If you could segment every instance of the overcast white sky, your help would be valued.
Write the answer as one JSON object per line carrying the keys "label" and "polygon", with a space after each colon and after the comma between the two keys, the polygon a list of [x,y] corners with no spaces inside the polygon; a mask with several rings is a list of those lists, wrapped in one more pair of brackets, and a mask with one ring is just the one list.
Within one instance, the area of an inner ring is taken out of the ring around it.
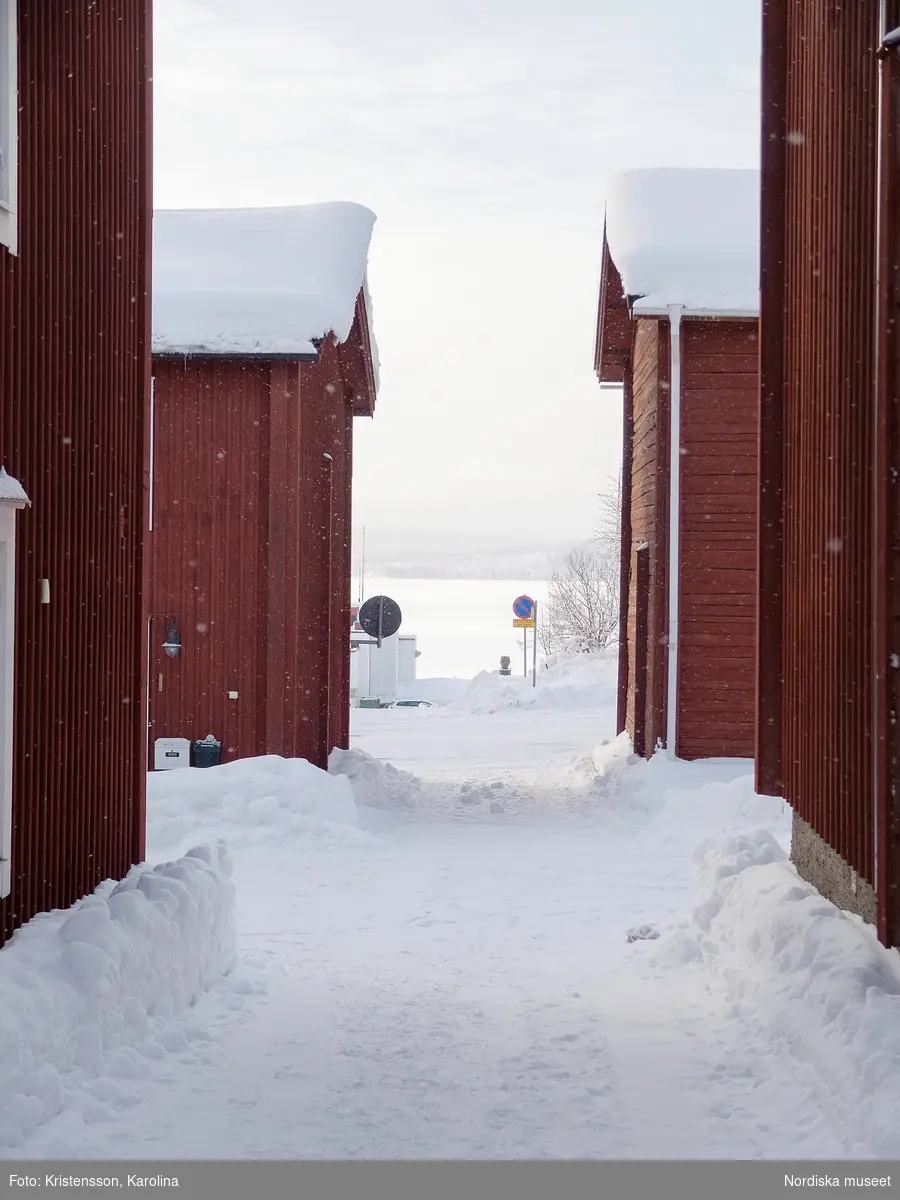
{"label": "overcast white sky", "polygon": [[545,0],[345,0],[335,5],[280,0],[156,0],[156,205],[163,207],[293,204],[338,199],[361,201],[377,213],[369,277],[382,364],[382,389],[375,421],[357,421],[355,520],[372,530],[436,528],[522,541],[528,538],[574,540],[589,534],[596,518],[596,492],[619,467],[621,412],[618,393],[601,392],[591,369],[605,184],[608,174],[633,166],[756,166],[758,155],[759,0]]}

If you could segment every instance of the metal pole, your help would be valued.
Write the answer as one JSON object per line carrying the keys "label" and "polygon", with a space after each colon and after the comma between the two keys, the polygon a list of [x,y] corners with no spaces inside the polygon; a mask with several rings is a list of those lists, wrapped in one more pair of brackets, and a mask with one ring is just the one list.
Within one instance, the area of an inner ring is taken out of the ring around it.
{"label": "metal pole", "polygon": [[365,564],[366,542],[366,531],[364,526],[362,532],[362,541],[360,571],[359,602],[361,607],[364,598],[365,580]]}
{"label": "metal pole", "polygon": [[536,687],[536,674],[537,652],[537,603],[535,603],[532,614],[534,619],[533,640],[533,655],[532,678],[533,687]]}
{"label": "metal pole", "polygon": [[523,674],[525,678],[527,678],[528,670],[528,657],[527,636],[528,632],[527,627],[523,627],[523,661],[524,667]]}

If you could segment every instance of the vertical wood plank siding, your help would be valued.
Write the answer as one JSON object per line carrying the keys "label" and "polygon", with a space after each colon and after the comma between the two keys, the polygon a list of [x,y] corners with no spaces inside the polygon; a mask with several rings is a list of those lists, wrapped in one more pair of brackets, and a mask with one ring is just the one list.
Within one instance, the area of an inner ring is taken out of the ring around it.
{"label": "vertical wood plank siding", "polygon": [[[638,664],[638,624],[647,628],[646,681],[629,678],[626,713],[628,730],[634,740],[636,752],[651,756],[658,741],[665,738],[667,643],[668,465],[668,327],[655,320],[637,320],[634,330],[633,371],[633,433],[631,479],[631,561],[629,598],[628,661]],[[646,613],[638,614],[638,546],[648,542],[648,588]],[[645,697],[640,712],[635,704],[635,695]]]}
{"label": "vertical wood plank siding", "polygon": [[625,362],[623,388],[623,442],[620,497],[620,595],[619,599],[617,709],[616,734],[627,730],[627,713],[629,689],[635,668],[634,659],[629,656],[628,634],[631,587],[632,529],[632,463],[634,435],[633,372],[630,359]]}
{"label": "vertical wood plank siding", "polygon": [[784,446],[783,404],[784,400],[785,198],[787,75],[786,0],[763,0],[762,44],[761,181],[760,212],[761,236],[760,286],[760,363],[758,571],[759,591],[757,610],[757,667],[755,785],[760,794],[783,796],[782,754],[783,674],[783,543],[784,503],[783,470]]}
{"label": "vertical wood plank siding", "polygon": [[[900,113],[900,50],[893,50],[880,64],[883,72],[881,145],[880,236],[881,303],[878,318],[878,410],[874,431],[876,447],[876,577],[885,581],[876,598],[880,605],[876,613],[876,726],[878,733],[875,764],[877,850],[884,867],[878,878],[879,934],[887,944],[900,945],[900,735],[900,512],[900,325]],[[888,7],[889,29],[900,25],[900,2],[893,0]]]}
{"label": "vertical wood plank siding", "polygon": [[[776,552],[761,561],[759,781],[780,787],[798,815],[870,883],[874,876],[872,680],[873,549],[872,518],[875,263],[878,4],[873,0],[838,5],[828,0],[768,0],[764,18],[764,159],[762,419],[761,454],[763,535],[779,538]],[[767,658],[769,647],[781,647],[780,684]],[[767,732],[767,721],[778,720],[777,731]]]}
{"label": "vertical wood plank siding", "polygon": [[[238,745],[248,754],[262,753],[266,738],[260,715],[265,712],[265,674],[257,671],[258,658],[267,656],[267,636],[279,663],[284,659],[283,632],[259,618],[265,607],[267,568],[267,526],[273,525],[271,553],[279,553],[278,536],[285,523],[269,511],[268,442],[274,432],[285,447],[287,436],[269,417],[270,371],[268,363],[189,359],[154,361],[154,459],[153,528],[149,536],[152,588],[150,700],[151,738],[177,736],[204,737],[211,732],[222,741],[224,758],[233,757]],[[169,658],[162,649],[173,617],[184,648],[178,658]],[[238,691],[238,702],[227,702],[229,690]]]}
{"label": "vertical wood plank siding", "polygon": [[[142,541],[149,328],[150,128],[150,5],[139,0],[107,0],[102,4],[72,4],[57,0],[19,0],[19,255],[0,250],[0,460],[23,483],[33,503],[18,519],[12,893],[0,906],[0,942],[36,912],[69,905],[107,877],[121,877],[143,853],[144,793]],[[41,581],[49,578],[50,604],[41,604]]]}
{"label": "vertical wood plank siding", "polygon": [[[304,758],[323,767],[333,746],[349,744],[350,487],[352,468],[352,410],[339,349],[330,338],[322,345],[318,362],[277,362],[221,359],[157,360],[154,367],[155,423],[154,523],[151,536],[153,628],[150,703],[153,737],[203,738],[210,732],[222,742],[223,761],[262,753]],[[184,650],[174,661],[162,649],[169,619],[176,617]]]}
{"label": "vertical wood plank siding", "polygon": [[755,737],[755,652],[757,583],[758,433],[758,346],[756,322],[686,320],[682,325],[680,575],[677,755],[687,759],[709,756],[753,757]]}

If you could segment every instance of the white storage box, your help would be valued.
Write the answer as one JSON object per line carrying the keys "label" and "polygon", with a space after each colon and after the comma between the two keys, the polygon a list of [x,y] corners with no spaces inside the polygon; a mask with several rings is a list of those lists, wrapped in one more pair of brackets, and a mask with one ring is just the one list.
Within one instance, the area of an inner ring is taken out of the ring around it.
{"label": "white storage box", "polygon": [[155,770],[165,770],[190,766],[190,740],[185,738],[158,738],[155,743],[154,764]]}

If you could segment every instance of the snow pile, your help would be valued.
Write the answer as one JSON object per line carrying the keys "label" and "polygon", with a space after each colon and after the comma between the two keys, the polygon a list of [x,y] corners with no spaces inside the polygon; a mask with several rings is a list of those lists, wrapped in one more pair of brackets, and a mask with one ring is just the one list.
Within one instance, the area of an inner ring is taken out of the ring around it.
{"label": "snow pile", "polygon": [[633,305],[634,315],[665,313],[670,305],[682,305],[688,313],[757,315],[759,308],[760,182],[757,170],[662,169],[630,171],[614,178],[607,197],[606,234],[610,254],[621,276],[625,295],[637,298]]}
{"label": "snow pile", "polygon": [[617,650],[560,657],[538,667],[536,686],[533,686],[531,672],[526,679],[523,675],[501,676],[497,673],[482,672],[474,678],[467,692],[457,700],[449,704],[444,711],[467,715],[486,715],[517,707],[563,710],[606,709],[615,694],[615,681],[617,674]]}
{"label": "snow pile", "polygon": [[471,686],[471,680],[448,677],[426,677],[404,685],[400,688],[401,698],[427,701],[434,705],[443,706],[458,700],[464,696]]}
{"label": "snow pile", "polygon": [[393,810],[410,810],[422,796],[422,781],[413,775],[375,758],[362,750],[354,749],[347,750],[335,748],[329,758],[328,770],[331,774],[349,784],[357,805],[369,808]]}
{"label": "snow pile", "polygon": [[699,961],[722,985],[741,1019],[761,1024],[782,1053],[791,1053],[822,1087],[822,1094],[838,1111],[855,1114],[860,1139],[876,1157],[895,1158],[900,1154],[900,1128],[895,1117],[900,1110],[900,954],[880,945],[872,928],[831,904],[799,877],[783,849],[767,830],[704,841],[695,852],[700,897],[689,919],[669,934],[657,955],[660,966]]}
{"label": "snow pile", "polygon": [[[161,211],[154,213],[152,350],[156,353],[275,354],[316,355],[315,342],[331,333],[342,343],[350,334],[360,291],[367,295],[367,260],[375,215],[358,204],[340,202],[287,208]],[[377,350],[373,343],[373,359],[377,364]]]}
{"label": "snow pile", "polygon": [[648,833],[689,856],[700,840],[714,834],[767,828],[783,845],[790,844],[791,811],[781,798],[760,795],[755,791],[752,761],[740,759],[673,760],[661,749],[649,760],[635,754],[627,732],[575,760],[573,770],[582,776],[593,776],[595,789],[606,797],[609,819],[624,826],[642,825]]}
{"label": "snow pile", "polygon": [[230,860],[223,848],[197,847],[179,861],[135,869],[119,884],[107,883],[69,910],[37,916],[14,935],[0,959],[0,1147],[16,1147],[66,1106],[68,1092],[105,1071],[127,1089],[131,1080],[140,1079],[146,1057],[154,1057],[153,1039],[172,1017],[195,1003],[198,997],[233,966],[235,955],[234,902]]}
{"label": "snow pile", "polygon": [[19,506],[25,506],[30,505],[30,501],[20,481],[7,473],[4,467],[0,466],[0,501],[9,502]]}
{"label": "snow pile", "polygon": [[148,778],[148,843],[155,852],[171,852],[187,839],[212,838],[243,845],[273,841],[305,835],[344,836],[347,829],[358,826],[358,814],[348,780],[330,775],[304,760],[265,756],[230,762],[217,767],[154,772]]}

